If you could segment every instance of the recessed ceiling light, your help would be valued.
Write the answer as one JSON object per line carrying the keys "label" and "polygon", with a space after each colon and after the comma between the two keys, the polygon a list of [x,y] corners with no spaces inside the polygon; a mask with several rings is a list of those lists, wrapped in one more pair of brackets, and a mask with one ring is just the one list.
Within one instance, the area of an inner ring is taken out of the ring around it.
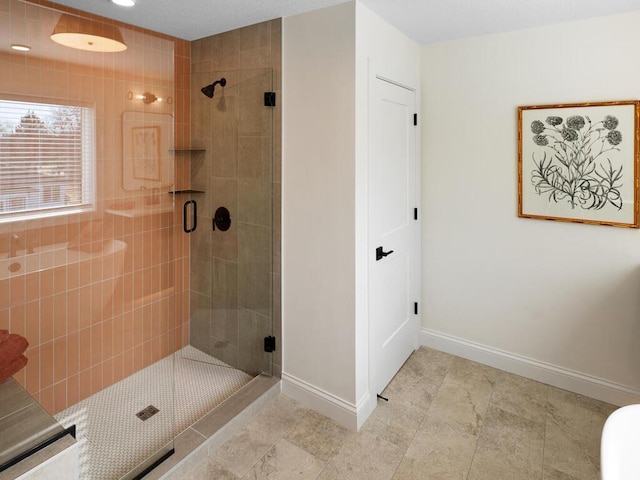
{"label": "recessed ceiling light", "polygon": [[113,1],[111,2],[120,6],[130,7],[135,5],[135,1],[133,0],[110,0]]}
{"label": "recessed ceiling light", "polygon": [[31,47],[26,45],[18,44],[13,44],[12,43],[11,48],[15,50],[24,52],[32,50],[31,49]]}

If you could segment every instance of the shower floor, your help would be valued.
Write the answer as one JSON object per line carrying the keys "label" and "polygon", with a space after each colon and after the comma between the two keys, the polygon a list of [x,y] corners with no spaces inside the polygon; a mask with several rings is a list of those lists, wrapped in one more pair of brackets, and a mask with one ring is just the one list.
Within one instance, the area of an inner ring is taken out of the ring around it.
{"label": "shower floor", "polygon": [[[188,345],[173,355],[159,361],[54,416],[65,428],[75,423],[80,451],[80,480],[112,480],[121,478],[171,442],[176,435],[199,419],[249,382],[253,378]],[[143,422],[136,414],[151,404],[160,411]]]}

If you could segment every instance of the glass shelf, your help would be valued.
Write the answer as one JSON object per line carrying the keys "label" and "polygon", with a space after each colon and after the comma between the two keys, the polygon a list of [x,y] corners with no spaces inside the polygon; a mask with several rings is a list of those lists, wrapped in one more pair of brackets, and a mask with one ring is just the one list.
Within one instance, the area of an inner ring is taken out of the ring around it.
{"label": "glass shelf", "polygon": [[179,189],[177,190],[172,190],[167,193],[172,194],[186,194],[201,193],[205,193],[205,191],[192,189]]}

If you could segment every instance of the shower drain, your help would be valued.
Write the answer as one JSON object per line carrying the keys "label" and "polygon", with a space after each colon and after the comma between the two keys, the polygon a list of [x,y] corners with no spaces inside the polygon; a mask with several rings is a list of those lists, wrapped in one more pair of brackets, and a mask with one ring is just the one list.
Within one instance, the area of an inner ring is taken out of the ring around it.
{"label": "shower drain", "polygon": [[160,410],[152,405],[149,405],[149,406],[145,408],[136,414],[137,417],[143,421],[147,420],[148,419],[160,411]]}

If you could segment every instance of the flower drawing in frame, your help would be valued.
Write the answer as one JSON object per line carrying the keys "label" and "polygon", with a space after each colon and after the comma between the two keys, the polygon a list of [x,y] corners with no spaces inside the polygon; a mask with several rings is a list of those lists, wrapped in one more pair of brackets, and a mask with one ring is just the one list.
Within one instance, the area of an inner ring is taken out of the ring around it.
{"label": "flower drawing in frame", "polygon": [[150,127],[133,127],[131,136],[132,142],[133,166],[133,178],[140,179],[144,179],[160,181],[161,177],[160,172],[160,126],[152,126]]}
{"label": "flower drawing in frame", "polygon": [[518,107],[518,182],[519,190],[518,215],[522,217],[638,228],[638,137],[640,101],[621,101],[596,103]]}

